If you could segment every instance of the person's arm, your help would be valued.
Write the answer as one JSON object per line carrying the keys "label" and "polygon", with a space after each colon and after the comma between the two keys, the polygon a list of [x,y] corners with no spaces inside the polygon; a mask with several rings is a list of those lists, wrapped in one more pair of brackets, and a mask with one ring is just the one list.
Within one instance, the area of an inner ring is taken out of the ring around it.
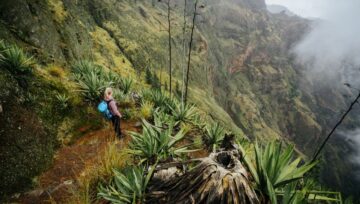
{"label": "person's arm", "polygon": [[113,112],[113,114],[118,116],[121,117],[122,117],[121,113],[119,112],[117,107],[115,101],[111,101],[109,104],[110,107]]}

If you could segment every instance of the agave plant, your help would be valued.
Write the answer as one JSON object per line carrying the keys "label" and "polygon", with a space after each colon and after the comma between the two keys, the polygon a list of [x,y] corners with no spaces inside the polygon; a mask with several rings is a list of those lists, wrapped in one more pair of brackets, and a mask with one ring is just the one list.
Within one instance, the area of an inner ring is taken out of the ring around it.
{"label": "agave plant", "polygon": [[172,110],[172,109],[176,109],[177,105],[177,104],[181,103],[174,97],[168,97],[166,102],[166,106],[162,108],[164,109],[163,110],[170,114],[171,114]]}
{"label": "agave plant", "polygon": [[22,49],[15,45],[7,45],[3,42],[1,42],[0,49],[1,53],[0,54],[0,66],[2,66],[7,69],[13,74],[18,75],[31,74],[32,72],[32,67],[34,63],[33,58],[34,57],[29,57]]}
{"label": "agave plant", "polygon": [[208,124],[205,129],[206,129],[206,133],[204,136],[204,142],[212,152],[215,152],[221,143],[224,137],[224,128],[218,123],[214,123],[216,124]]}
{"label": "agave plant", "polygon": [[126,94],[121,90],[117,88],[113,88],[113,94],[114,98],[118,101],[122,108],[130,108],[134,106],[135,105],[135,101],[134,100],[131,96],[130,94]]}
{"label": "agave plant", "polygon": [[124,78],[119,81],[120,83],[120,89],[125,93],[123,94],[128,94],[130,91],[133,83],[132,79],[128,78]]}
{"label": "agave plant", "polygon": [[113,90],[113,97],[117,100],[115,101],[119,101],[119,102],[123,100],[125,100],[123,99],[127,97],[126,96],[120,89],[116,88],[114,89]]}
{"label": "agave plant", "polygon": [[304,174],[313,168],[317,163],[309,163],[299,166],[302,158],[297,158],[294,160],[292,160],[293,156],[294,148],[293,146],[289,146],[284,150],[282,150],[282,146],[280,142],[274,141],[262,149],[256,142],[255,147],[255,160],[256,166],[253,165],[248,156],[245,155],[245,161],[257,185],[257,188],[265,195],[264,198],[266,200],[270,199],[271,203],[277,204],[277,199],[275,190],[283,187],[288,184],[303,178]]}
{"label": "agave plant", "polygon": [[114,87],[121,89],[122,81],[122,79],[119,74],[118,74],[114,72],[110,71],[108,72],[103,74],[104,78],[105,81],[110,82],[114,85]]}
{"label": "agave plant", "polygon": [[94,73],[99,76],[102,75],[104,75],[103,68],[100,66],[90,61],[84,60],[83,60],[75,63],[72,67],[72,72],[81,76],[89,75],[92,73]]}
{"label": "agave plant", "polygon": [[156,108],[160,108],[161,110],[167,112],[165,113],[170,113],[171,111],[172,110],[168,107],[176,108],[175,107],[176,102],[163,92],[159,90],[155,89],[153,89],[149,91],[142,91],[142,96],[144,101],[145,100],[150,101],[154,103],[154,107]]}
{"label": "agave plant", "polygon": [[69,97],[67,95],[63,94],[58,94],[55,96],[59,104],[60,110],[64,110],[68,108],[69,106]]}
{"label": "agave plant", "polygon": [[[75,80],[80,88],[80,92],[84,95],[85,99],[91,102],[97,102],[101,96],[103,90],[107,87],[114,86],[114,97],[119,100],[120,99],[124,99],[127,97],[124,97],[130,89],[132,81],[129,79],[125,81],[127,81],[124,86],[124,80],[120,78],[120,76],[114,72],[111,71],[107,72],[103,70],[105,69],[101,66],[89,61],[80,61],[75,63],[72,68],[74,80]],[[126,85],[125,89],[121,88]],[[119,89],[123,90],[121,93]]]}
{"label": "agave plant", "polygon": [[156,108],[154,111],[153,117],[154,119],[154,125],[157,127],[165,128],[171,124],[176,127],[178,124],[178,122],[174,120],[174,118],[173,116],[166,113],[161,109],[160,108]]}
{"label": "agave plant", "polygon": [[162,107],[167,107],[168,97],[162,92],[158,90],[153,90],[151,93],[151,98],[154,103],[155,107],[164,108]]}
{"label": "agave plant", "polygon": [[103,68],[100,66],[88,61],[80,61],[73,66],[73,76],[79,88],[79,91],[85,98],[87,100],[94,103],[98,101],[101,98],[103,90],[107,87],[111,86],[114,82],[109,78],[109,74],[103,71]]}
{"label": "agave plant", "polygon": [[142,89],[140,92],[142,102],[147,101],[152,101],[151,98],[152,100],[151,94],[152,96],[152,92],[151,89]]}
{"label": "agave plant", "polygon": [[197,114],[197,110],[196,110],[195,106],[191,105],[185,105],[182,103],[177,103],[174,109],[172,106],[168,105],[171,110],[172,115],[173,115],[175,120],[179,122],[185,122],[192,121],[192,119],[194,119]]}
{"label": "agave plant", "polygon": [[38,102],[38,97],[37,95],[30,92],[27,92],[25,95],[25,102],[24,100],[25,104],[26,104],[30,106],[35,105],[36,103],[37,100]]}
{"label": "agave plant", "polygon": [[98,197],[102,198],[116,204],[133,203],[144,203],[146,198],[145,195],[148,183],[153,174],[155,166],[150,167],[149,171],[146,173],[145,167],[138,167],[128,168],[122,171],[117,170],[113,170],[115,176],[114,177],[113,181],[110,185],[106,187],[102,186],[99,187]]}
{"label": "agave plant", "polygon": [[101,94],[106,87],[111,85],[111,83],[107,83],[100,78],[95,72],[91,72],[90,74],[86,75],[83,76],[82,79],[78,80],[77,84],[78,84],[79,89],[78,89],[81,94],[85,97],[85,99],[91,102],[96,102],[100,99],[101,95]]}
{"label": "agave plant", "polygon": [[130,136],[133,138],[129,145],[129,153],[135,155],[140,160],[140,164],[146,162],[152,164],[158,161],[181,155],[181,154],[191,152],[187,146],[181,146],[175,145],[185,137],[185,133],[182,129],[174,135],[173,134],[174,123],[169,124],[168,128],[164,129],[160,127],[152,125],[144,119],[143,121],[143,130],[142,134],[135,132],[130,132]]}

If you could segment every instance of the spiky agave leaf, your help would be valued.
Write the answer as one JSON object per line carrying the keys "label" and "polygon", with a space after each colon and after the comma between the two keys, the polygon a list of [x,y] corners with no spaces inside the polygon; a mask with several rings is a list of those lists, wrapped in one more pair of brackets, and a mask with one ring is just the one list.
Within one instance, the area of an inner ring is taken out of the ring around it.
{"label": "spiky agave leaf", "polygon": [[293,160],[293,154],[294,150],[293,146],[288,146],[284,151],[282,148],[281,143],[274,141],[263,148],[256,143],[254,148],[255,150],[255,167],[248,155],[244,155],[244,160],[254,179],[257,184],[257,187],[263,194],[268,196],[272,203],[277,203],[277,200],[275,190],[302,178],[304,174],[314,167],[317,163],[309,163],[299,166],[301,159],[299,158]]}
{"label": "spiky agave leaf", "polygon": [[120,83],[120,87],[119,88],[125,93],[123,94],[128,94],[130,92],[133,82],[133,80],[129,78],[123,78],[118,82]]}
{"label": "spiky agave leaf", "polygon": [[99,76],[102,75],[106,74],[105,73],[103,70],[103,67],[92,62],[87,60],[83,60],[76,62],[72,67],[72,71],[74,74],[78,74],[81,76],[90,75],[88,74],[94,73]]}
{"label": "spiky agave leaf", "polygon": [[21,48],[15,45],[7,45],[6,43],[2,42],[0,48],[1,51],[0,56],[0,65],[7,69],[13,74],[19,75],[30,74],[32,73],[32,67],[34,64],[33,58],[32,56],[28,56]]}
{"label": "spiky agave leaf", "polygon": [[207,124],[205,130],[206,130],[206,134],[204,136],[205,143],[212,152],[215,152],[221,143],[224,137],[224,128],[218,123],[214,123],[216,124]]}
{"label": "spiky agave leaf", "polygon": [[158,132],[157,127],[152,126],[152,125],[145,120],[143,120],[143,129],[142,133],[132,132],[130,132],[130,137],[131,135],[132,140],[129,145],[129,153],[134,155],[139,158],[140,158],[140,163],[147,161],[153,162],[158,156],[160,149],[159,151],[159,146],[157,138],[156,139]]}
{"label": "spiky agave leaf", "polygon": [[145,195],[148,184],[154,172],[155,166],[150,166],[147,172],[146,167],[139,166],[131,167],[121,171],[114,169],[114,178],[112,183],[106,187],[102,186],[99,187],[98,197],[104,198],[104,199],[116,204],[133,203],[144,203],[146,198]]}
{"label": "spiky agave leaf", "polygon": [[83,75],[80,79],[76,82],[78,86],[78,90],[85,98],[87,100],[91,102],[96,102],[102,97],[102,93],[103,91],[106,87],[111,85],[112,84],[105,81],[94,72],[90,72],[90,74]]}
{"label": "spiky agave leaf", "polygon": [[197,115],[197,111],[195,107],[196,106],[186,104],[186,105],[182,103],[178,102],[179,103],[175,103],[175,107],[174,107],[170,105],[169,106],[171,113],[174,117],[175,121],[182,122],[188,122],[192,120]]}
{"label": "spiky agave leaf", "polygon": [[109,72],[102,74],[104,75],[104,79],[107,81],[112,83],[115,88],[119,88],[120,90],[121,86],[121,83],[122,79],[119,74],[116,73],[112,71],[107,71]]}
{"label": "spiky agave leaf", "polygon": [[154,125],[157,127],[161,127],[165,128],[170,124],[168,123],[173,123],[175,127],[176,126],[179,124],[176,122],[174,122],[175,120],[173,116],[166,113],[161,109],[160,108],[156,108],[153,115],[154,117]]}
{"label": "spiky agave leaf", "polygon": [[170,122],[167,128],[156,126],[151,124],[145,120],[143,120],[143,131],[141,134],[136,132],[130,132],[130,136],[133,138],[129,145],[129,153],[134,155],[140,159],[140,163],[147,162],[152,164],[157,161],[169,158],[169,157],[186,153],[192,150],[188,150],[187,146],[181,145],[177,145],[179,141],[180,141],[184,138],[185,134],[184,130],[181,130],[173,134],[174,123]]}

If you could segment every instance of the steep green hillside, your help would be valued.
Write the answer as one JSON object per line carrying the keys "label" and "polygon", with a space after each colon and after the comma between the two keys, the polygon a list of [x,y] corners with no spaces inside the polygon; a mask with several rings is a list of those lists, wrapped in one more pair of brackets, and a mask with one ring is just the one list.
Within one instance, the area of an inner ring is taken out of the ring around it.
{"label": "steep green hillside", "polygon": [[[294,58],[289,51],[308,28],[308,21],[295,17],[269,14],[266,10],[264,0],[209,0],[201,2],[201,8],[197,16],[190,76],[190,101],[195,103],[203,110],[239,135],[263,141],[279,138],[289,143],[294,143],[299,153],[310,157],[328,129],[335,122],[334,115],[344,108],[346,104],[340,90],[326,88],[322,89],[315,87],[302,75],[301,66],[294,63]],[[69,92],[71,83],[67,75],[72,64],[81,59],[91,60],[126,77],[134,79],[137,87],[146,86],[144,82],[145,69],[149,69],[157,74],[164,86],[168,86],[168,44],[166,6],[164,2],[141,0],[44,0],[4,0],[0,5],[0,38],[25,48],[37,61],[39,74],[35,77],[50,88],[41,96],[44,103],[47,97],[53,99],[52,91]],[[177,81],[181,85],[182,69],[185,65],[183,58],[183,1],[174,1],[172,15],[173,27],[173,72],[175,76],[174,88]],[[346,146],[339,147],[334,145],[327,149],[328,154],[325,158],[331,171],[325,172],[322,180],[333,185],[350,191],[353,186],[345,184],[347,179],[340,179],[349,169],[345,166],[339,169]],[[52,140],[46,143],[46,156],[39,162],[46,167],[60,132],[63,131],[66,121],[77,121],[79,116],[68,114],[50,123],[52,132],[45,133]],[[38,106],[29,106],[25,112],[36,110],[30,118],[43,121],[53,112],[40,113],[45,108],[52,110],[51,99],[49,105]],[[194,1],[190,0],[187,9],[187,27],[191,24]],[[52,71],[57,68],[66,74],[60,79],[51,75]],[[34,84],[32,87],[34,94],[42,95],[36,91],[41,85]],[[26,180],[39,173],[41,168],[26,176]],[[8,107],[5,96],[0,95],[3,106]],[[17,135],[22,130],[14,130],[5,135]],[[87,114],[87,110],[83,110],[74,98],[74,105]],[[13,147],[4,146],[2,151],[11,152]],[[9,79],[5,73],[0,72],[0,76]],[[186,29],[186,43],[190,32]],[[67,133],[74,127],[65,127]],[[11,123],[0,121],[9,127]],[[348,125],[355,121],[348,120]],[[18,109],[13,112],[22,111]]]}

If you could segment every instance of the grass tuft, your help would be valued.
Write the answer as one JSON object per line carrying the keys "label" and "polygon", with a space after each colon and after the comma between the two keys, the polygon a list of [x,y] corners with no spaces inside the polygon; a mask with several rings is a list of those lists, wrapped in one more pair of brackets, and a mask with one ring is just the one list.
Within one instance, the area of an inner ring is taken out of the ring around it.
{"label": "grass tuft", "polygon": [[51,76],[62,79],[66,76],[66,74],[63,68],[60,67],[55,65],[52,65],[48,70],[48,72]]}

